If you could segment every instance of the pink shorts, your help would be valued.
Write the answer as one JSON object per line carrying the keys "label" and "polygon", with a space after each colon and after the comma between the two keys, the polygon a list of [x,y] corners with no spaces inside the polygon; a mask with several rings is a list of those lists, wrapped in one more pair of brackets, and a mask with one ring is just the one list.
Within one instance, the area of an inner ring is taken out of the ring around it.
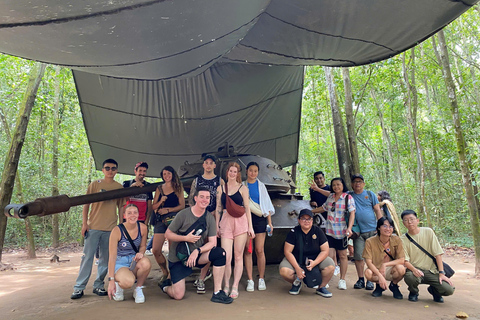
{"label": "pink shorts", "polygon": [[233,239],[237,236],[248,232],[248,222],[246,214],[238,218],[232,217],[228,212],[224,211],[224,213],[219,224],[220,234],[221,238]]}

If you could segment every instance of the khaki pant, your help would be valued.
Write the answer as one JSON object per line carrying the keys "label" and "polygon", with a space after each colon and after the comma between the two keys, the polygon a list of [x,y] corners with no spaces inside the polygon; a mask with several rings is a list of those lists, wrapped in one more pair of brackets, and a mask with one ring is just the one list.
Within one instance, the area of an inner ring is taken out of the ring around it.
{"label": "khaki pant", "polygon": [[431,286],[442,296],[448,296],[454,293],[455,288],[451,286],[447,282],[443,281],[440,285],[439,278],[439,274],[435,274],[427,270],[423,270],[419,269],[424,273],[424,277],[416,277],[411,270],[407,270],[404,279],[405,283],[408,285],[408,289],[410,293],[418,295],[419,291],[418,286],[420,284],[427,284]]}

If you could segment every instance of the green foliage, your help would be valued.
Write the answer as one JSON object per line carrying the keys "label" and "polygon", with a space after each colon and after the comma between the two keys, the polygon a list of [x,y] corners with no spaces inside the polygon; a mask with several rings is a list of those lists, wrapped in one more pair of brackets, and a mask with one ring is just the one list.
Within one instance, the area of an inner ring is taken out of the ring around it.
{"label": "green foliage", "polygon": [[[406,115],[407,90],[404,83],[402,68],[402,54],[372,65],[350,68],[361,173],[366,177],[367,188],[377,192],[382,189],[389,191],[399,214],[407,208],[422,212],[418,207],[417,194],[419,183],[416,158],[417,153]],[[467,246],[473,246],[472,234],[459,166],[448,95],[432,41],[431,38],[415,48],[415,75],[418,94],[417,126],[425,160],[427,205],[433,226],[445,243]],[[308,196],[308,183],[315,171],[322,170],[325,174],[327,181],[339,175],[334,138],[331,129],[331,111],[322,67],[306,67],[305,88],[302,111],[302,122],[297,180],[298,190]],[[451,24],[446,31],[451,52],[452,72],[455,76],[464,132],[470,157],[472,175],[478,180],[479,164],[479,144],[480,90],[478,78],[480,71],[478,46],[480,41],[478,11],[472,9]],[[338,68],[334,73],[339,104],[343,105],[345,96],[341,72]],[[392,158],[388,154],[388,142],[382,131],[380,114],[382,114],[385,128],[390,142]],[[412,63],[410,50],[405,57],[407,65]]]}

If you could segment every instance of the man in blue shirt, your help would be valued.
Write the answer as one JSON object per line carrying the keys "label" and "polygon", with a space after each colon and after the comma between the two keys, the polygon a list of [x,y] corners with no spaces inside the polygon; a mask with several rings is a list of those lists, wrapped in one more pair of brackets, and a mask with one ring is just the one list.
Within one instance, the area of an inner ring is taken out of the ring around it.
{"label": "man in blue shirt", "polygon": [[356,208],[355,215],[356,225],[357,223],[360,230],[360,234],[354,241],[354,257],[357,273],[359,280],[354,284],[354,289],[360,289],[365,288],[368,290],[373,290],[374,286],[372,282],[368,281],[365,285],[364,272],[364,261],[362,257],[365,245],[365,241],[370,237],[375,235],[377,220],[382,217],[382,215],[377,197],[372,191],[364,190],[365,184],[363,176],[360,174],[356,174],[352,176],[352,187],[353,191],[351,194],[355,201]]}

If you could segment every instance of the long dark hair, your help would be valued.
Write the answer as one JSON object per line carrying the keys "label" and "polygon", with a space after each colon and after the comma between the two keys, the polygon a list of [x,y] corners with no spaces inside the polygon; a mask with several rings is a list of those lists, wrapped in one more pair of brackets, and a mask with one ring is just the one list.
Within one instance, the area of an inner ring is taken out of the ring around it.
{"label": "long dark hair", "polygon": [[178,195],[183,193],[183,185],[178,175],[172,166],[166,166],[161,170],[161,175],[163,180],[163,171],[170,171],[168,172],[172,173],[172,182],[171,180],[172,187],[175,193]]}
{"label": "long dark hair", "polygon": [[381,201],[386,200],[388,200],[393,203],[393,202],[388,192],[384,190],[382,190],[380,191],[376,194],[380,197]]}
{"label": "long dark hair", "polygon": [[[343,187],[342,193],[343,192],[348,192],[348,189],[345,182],[343,178],[339,177],[335,177],[337,178],[333,178],[330,183],[330,188],[331,188],[334,181],[340,181],[342,183]],[[333,193],[333,188],[332,191]]]}

